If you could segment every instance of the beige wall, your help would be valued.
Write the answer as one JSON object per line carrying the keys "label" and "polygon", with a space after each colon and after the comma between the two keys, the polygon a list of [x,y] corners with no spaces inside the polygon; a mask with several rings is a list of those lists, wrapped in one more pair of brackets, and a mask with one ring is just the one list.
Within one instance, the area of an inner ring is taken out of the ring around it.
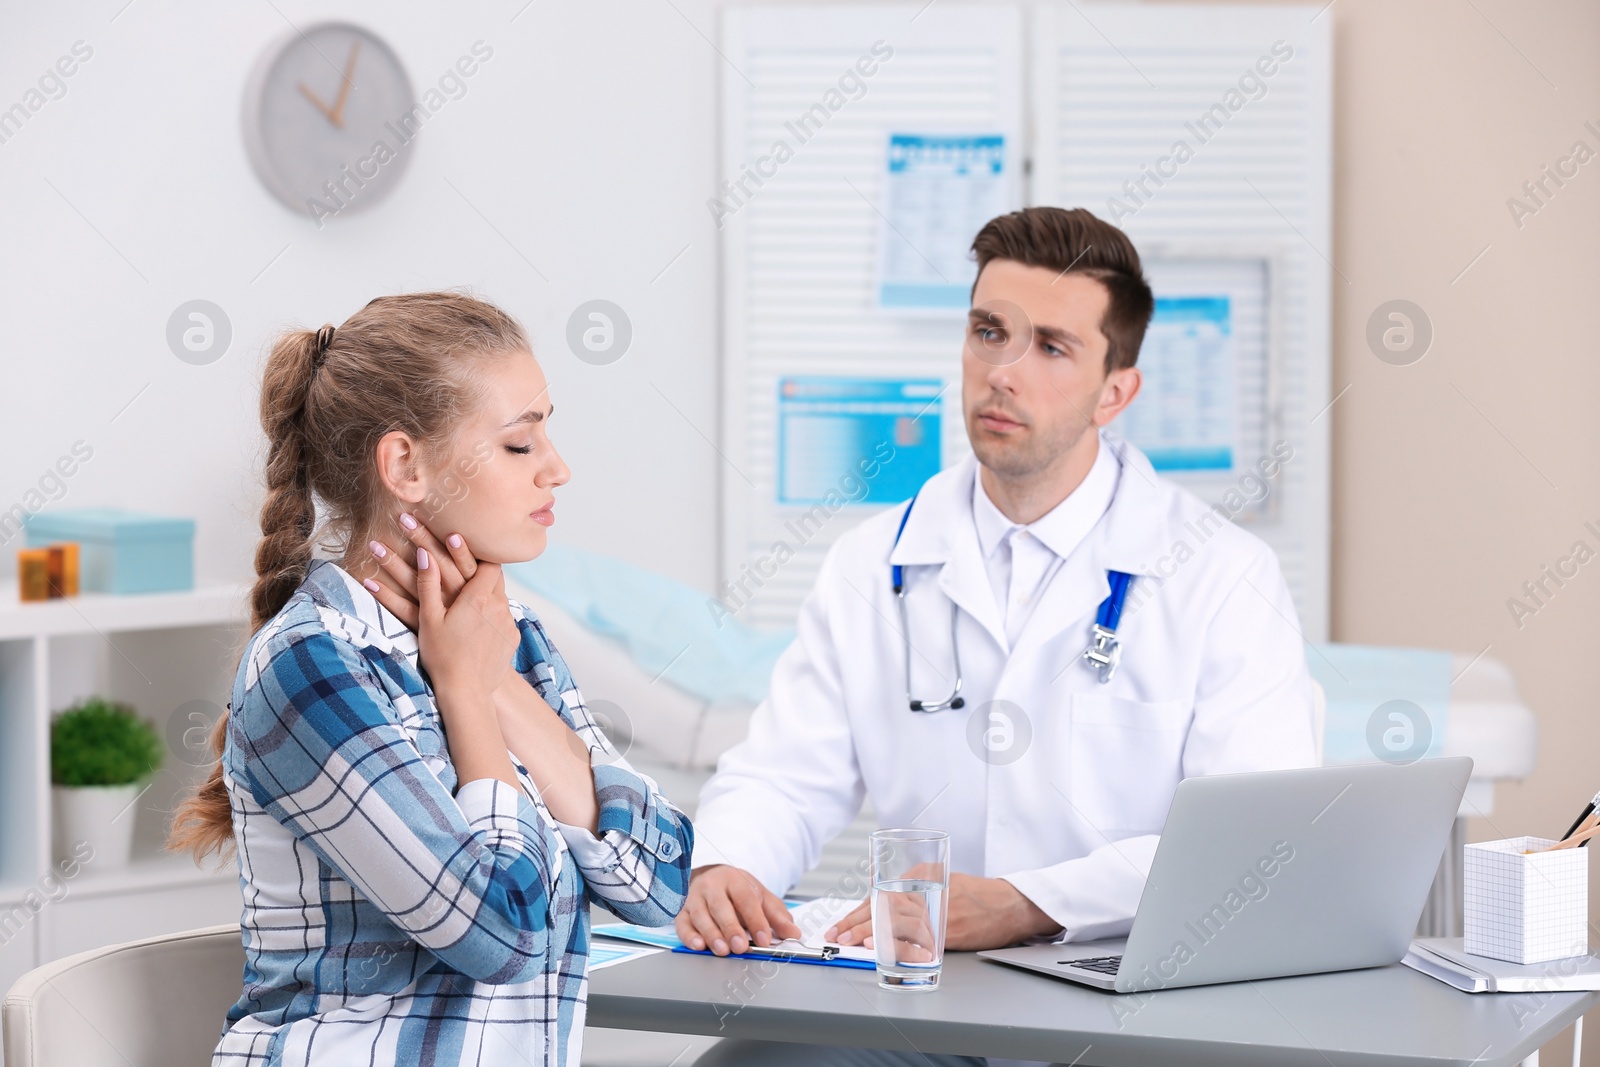
{"label": "beige wall", "polygon": [[[1600,4],[1578,0],[1337,0],[1318,17],[1333,20],[1335,36],[1334,207],[1334,317],[1332,394],[1351,386],[1333,408],[1332,638],[1338,641],[1435,647],[1493,656],[1509,664],[1540,725],[1538,768],[1527,781],[1499,788],[1492,817],[1471,820],[1469,840],[1561,832],[1600,782],[1600,554],[1518,626],[1507,601],[1582,540],[1599,554],[1600,538],[1584,529],[1586,520],[1600,528],[1600,487],[1593,472],[1600,445],[1600,362],[1594,320],[1600,309],[1600,132],[1600,71]],[[1429,314],[1435,337],[1424,359],[1406,368],[1381,363],[1366,345],[1366,325],[1374,307],[1396,298],[1412,300]],[[1580,140],[1597,155],[1518,227],[1506,202]],[[1586,1067],[1600,1067],[1600,1011],[1587,1016]],[[1546,1046],[1541,1067],[1568,1067],[1570,1031]],[[1600,915],[1600,876],[1591,860],[1591,916]]]}
{"label": "beige wall", "polygon": [[[1507,0],[1338,0],[1325,14],[1335,25],[1334,263],[1347,280],[1334,279],[1333,392],[1352,386],[1334,408],[1332,635],[1342,641],[1422,645],[1491,655],[1509,663],[1540,724],[1539,762],[1531,779],[1499,790],[1493,816],[1472,821],[1471,839],[1560,832],[1600,782],[1600,558],[1588,564],[1518,628],[1506,601],[1581,539],[1600,552],[1600,540],[1582,525],[1600,518],[1594,459],[1600,452],[1600,369],[1593,326],[1600,295],[1600,157],[1588,164],[1518,229],[1505,202],[1581,139],[1600,154],[1600,137],[1583,127],[1591,119],[1600,129],[1600,5],[1590,2],[1513,3]],[[1364,338],[1371,309],[1392,298],[1410,299],[1426,310],[1436,331],[1431,350],[1413,367],[1393,367],[1376,360]],[[1586,1064],[1600,1065],[1600,1012],[1592,1015]],[[1548,1046],[1545,1067],[1569,1062],[1570,1035]]]}

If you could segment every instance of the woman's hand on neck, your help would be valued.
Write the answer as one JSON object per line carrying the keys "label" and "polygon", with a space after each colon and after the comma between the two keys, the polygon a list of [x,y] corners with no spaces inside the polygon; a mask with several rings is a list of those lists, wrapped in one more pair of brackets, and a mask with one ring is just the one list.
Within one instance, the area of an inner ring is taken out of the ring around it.
{"label": "woman's hand on neck", "polygon": [[439,571],[442,601],[447,610],[481,563],[461,536],[440,538],[423,522],[415,521],[408,527],[404,521],[411,513],[398,512],[395,527],[403,533],[404,537],[380,536],[371,540],[354,542],[345,553],[344,569],[362,582],[378,601],[413,631],[419,628],[416,561],[418,548],[425,549]]}

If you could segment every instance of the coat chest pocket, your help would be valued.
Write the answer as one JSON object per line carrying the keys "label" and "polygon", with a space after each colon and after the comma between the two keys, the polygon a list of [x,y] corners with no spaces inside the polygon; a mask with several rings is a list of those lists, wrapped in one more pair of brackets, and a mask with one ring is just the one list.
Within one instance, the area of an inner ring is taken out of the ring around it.
{"label": "coat chest pocket", "polygon": [[1105,836],[1160,832],[1181,774],[1182,753],[1190,719],[1190,706],[1184,701],[1140,702],[1097,692],[1079,692],[1072,697],[1069,794],[1078,814]]}

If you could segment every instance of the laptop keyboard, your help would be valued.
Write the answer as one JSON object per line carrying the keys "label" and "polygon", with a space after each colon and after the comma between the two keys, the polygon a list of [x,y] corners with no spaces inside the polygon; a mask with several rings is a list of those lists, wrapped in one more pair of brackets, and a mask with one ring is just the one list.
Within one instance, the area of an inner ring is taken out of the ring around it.
{"label": "laptop keyboard", "polygon": [[1118,973],[1122,960],[1122,955],[1107,956],[1058,961],[1061,965],[1074,967],[1107,975],[1114,976]]}

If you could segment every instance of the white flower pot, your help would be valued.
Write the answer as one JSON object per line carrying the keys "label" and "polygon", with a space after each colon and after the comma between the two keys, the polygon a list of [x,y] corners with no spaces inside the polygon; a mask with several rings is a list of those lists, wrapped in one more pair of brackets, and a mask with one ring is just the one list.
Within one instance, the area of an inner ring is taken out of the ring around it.
{"label": "white flower pot", "polygon": [[55,851],[58,856],[75,855],[80,841],[93,849],[91,863],[97,868],[127,865],[130,861],[137,814],[135,804],[142,787],[136,783],[117,786],[53,786]]}

